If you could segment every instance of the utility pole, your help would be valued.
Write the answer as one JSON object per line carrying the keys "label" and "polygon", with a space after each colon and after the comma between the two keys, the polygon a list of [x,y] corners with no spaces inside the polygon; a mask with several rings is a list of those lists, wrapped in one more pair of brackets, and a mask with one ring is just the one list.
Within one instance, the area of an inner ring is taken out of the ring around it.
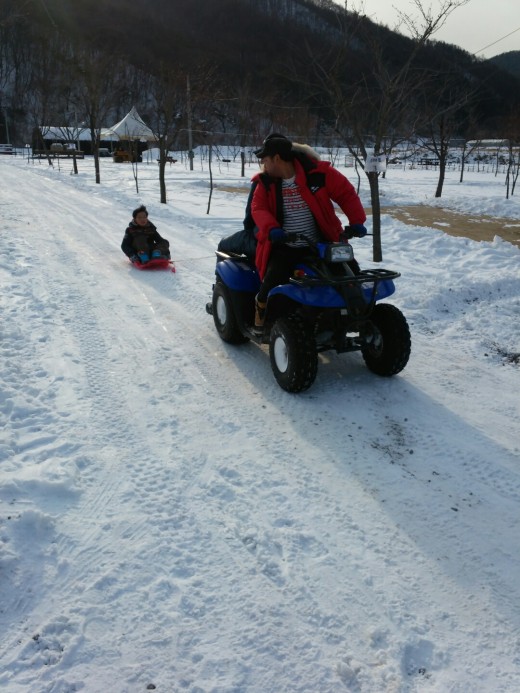
{"label": "utility pole", "polygon": [[7,113],[7,107],[2,103],[3,101],[3,93],[4,92],[0,91],[0,108],[3,112],[4,117],[5,133],[5,143],[10,144]]}
{"label": "utility pole", "polygon": [[194,156],[193,152],[192,131],[192,120],[191,97],[190,80],[188,74],[187,79],[187,108],[188,142],[188,146],[189,150],[188,155],[189,159],[190,171],[193,171],[193,160]]}
{"label": "utility pole", "polygon": [[10,144],[9,130],[8,127],[7,108],[4,107],[4,115],[5,125],[6,139],[6,143],[9,144]]}

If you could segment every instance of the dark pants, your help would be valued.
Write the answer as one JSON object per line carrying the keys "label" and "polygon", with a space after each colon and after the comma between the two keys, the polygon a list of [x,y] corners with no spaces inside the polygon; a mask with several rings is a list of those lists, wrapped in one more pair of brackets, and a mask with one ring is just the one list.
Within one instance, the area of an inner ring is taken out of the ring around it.
{"label": "dark pants", "polygon": [[256,252],[256,239],[252,230],[244,229],[222,239],[219,243],[217,249],[222,252],[229,253],[233,253],[239,255],[246,255],[249,259],[254,260]]}
{"label": "dark pants", "polygon": [[161,241],[156,242],[143,233],[136,233],[133,238],[132,245],[136,252],[144,252],[150,255],[155,250],[159,250],[161,254],[169,256],[169,242],[164,239]]}
{"label": "dark pants", "polygon": [[309,250],[307,247],[295,248],[282,244],[278,245],[273,244],[266,272],[261,286],[256,299],[263,304],[267,301],[267,297],[272,288],[280,284],[287,283],[295,267],[298,263],[302,262],[304,258],[309,256]]}

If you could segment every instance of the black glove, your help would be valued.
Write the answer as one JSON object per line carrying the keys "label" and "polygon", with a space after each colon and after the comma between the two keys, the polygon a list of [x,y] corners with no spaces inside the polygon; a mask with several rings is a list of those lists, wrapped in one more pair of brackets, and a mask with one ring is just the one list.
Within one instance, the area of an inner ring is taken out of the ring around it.
{"label": "black glove", "polygon": [[361,238],[367,235],[367,231],[366,227],[362,224],[354,224],[350,226],[351,232],[351,237],[357,237]]}
{"label": "black glove", "polygon": [[273,243],[282,243],[286,241],[286,233],[284,229],[280,227],[275,227],[270,230],[269,235],[269,240]]}

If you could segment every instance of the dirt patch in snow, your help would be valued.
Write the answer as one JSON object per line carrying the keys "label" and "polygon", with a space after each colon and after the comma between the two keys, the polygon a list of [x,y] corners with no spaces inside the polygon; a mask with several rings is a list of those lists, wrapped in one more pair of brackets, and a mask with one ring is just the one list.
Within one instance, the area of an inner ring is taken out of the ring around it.
{"label": "dirt patch in snow", "polygon": [[[492,241],[494,237],[498,236],[504,240],[520,247],[520,220],[516,219],[492,217],[484,215],[464,214],[440,208],[423,205],[416,205],[412,206],[401,206],[383,207],[380,213],[389,215],[403,223],[423,227],[429,227],[443,231],[449,235],[465,237],[478,241]],[[367,214],[371,214],[371,210],[367,208]]]}
{"label": "dirt patch in snow", "polygon": [[[476,241],[492,241],[496,235],[508,242],[520,247],[520,219],[495,217],[484,215],[466,214],[427,205],[416,205],[406,206],[396,206],[382,207],[381,211],[382,215],[387,214],[405,224],[441,230],[450,235],[469,238]],[[219,191],[237,193],[248,193],[250,187],[218,186]],[[369,206],[365,211],[369,217],[372,212]]]}

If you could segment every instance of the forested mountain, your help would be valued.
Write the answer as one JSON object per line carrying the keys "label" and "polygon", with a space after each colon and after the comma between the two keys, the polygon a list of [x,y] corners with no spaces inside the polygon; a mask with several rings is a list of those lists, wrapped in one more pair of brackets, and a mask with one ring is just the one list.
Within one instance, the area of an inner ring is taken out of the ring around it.
{"label": "forested mountain", "polygon": [[520,79],[520,51],[510,51],[494,57],[489,60],[490,62]]}
{"label": "forested mountain", "polygon": [[[11,140],[23,143],[35,125],[63,123],[70,119],[97,127],[108,125],[134,105],[157,129],[170,130],[169,140],[180,137],[189,109],[199,131],[236,135],[243,142],[273,128],[311,138],[330,136],[353,131],[358,122],[338,122],[354,103],[363,111],[367,137],[375,127],[373,111],[382,100],[379,92],[387,88],[386,98],[408,89],[408,112],[403,108],[384,125],[406,136],[422,129],[431,117],[431,104],[458,113],[456,130],[462,135],[493,136],[503,127],[504,118],[519,110],[520,80],[496,61],[482,61],[453,46],[428,39],[414,54],[413,62],[406,64],[416,47],[414,41],[326,0],[134,0],[28,0],[0,0],[0,104],[10,124]],[[188,102],[186,85],[189,76],[191,90]]]}

